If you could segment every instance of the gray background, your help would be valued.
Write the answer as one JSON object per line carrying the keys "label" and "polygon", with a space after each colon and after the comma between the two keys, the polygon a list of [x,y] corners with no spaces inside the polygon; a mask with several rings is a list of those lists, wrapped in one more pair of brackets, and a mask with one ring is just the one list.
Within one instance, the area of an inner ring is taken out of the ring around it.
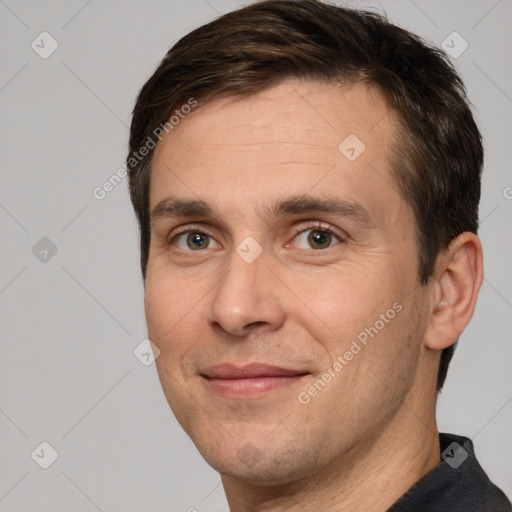
{"label": "gray background", "polygon": [[[125,161],[131,110],[137,93],[172,43],[197,26],[243,4],[234,0],[144,1],[56,0],[52,1],[0,0],[0,100],[1,152],[0,222],[1,230],[0,277],[1,344],[0,363],[0,512],[187,511],[191,506],[201,512],[228,510],[218,475],[205,464],[171,414],[161,390],[154,365],[146,367],[132,354],[134,349],[146,336],[143,308],[143,291],[138,262],[138,234],[125,180],[100,201],[92,195]],[[472,437],[481,463],[495,482],[512,497],[512,377],[510,372],[512,313],[511,233],[512,217],[512,145],[511,0],[448,1],[392,0],[351,4],[385,10],[393,21],[440,45],[452,31],[458,31],[470,46],[455,62],[467,84],[485,140],[486,162],[481,209],[481,235],[485,252],[485,278],[475,316],[461,339],[439,406],[439,429]],[[46,471],[30,457],[43,440],[51,444],[60,456]],[[31,48],[32,40],[48,49],[51,41],[37,36],[47,30],[60,46],[45,60]],[[45,236],[58,248],[53,256],[47,241],[38,242]]]}

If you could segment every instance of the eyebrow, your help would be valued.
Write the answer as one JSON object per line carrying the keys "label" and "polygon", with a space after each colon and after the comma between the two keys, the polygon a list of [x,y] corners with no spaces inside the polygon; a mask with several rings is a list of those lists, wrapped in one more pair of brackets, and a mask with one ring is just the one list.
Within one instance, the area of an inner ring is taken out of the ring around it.
{"label": "eyebrow", "polygon": [[[304,194],[289,197],[273,203],[265,208],[266,214],[273,219],[288,215],[310,214],[319,212],[330,213],[349,218],[371,228],[375,223],[369,212],[361,204],[336,197],[318,197]],[[153,209],[150,216],[151,224],[162,219],[184,217],[216,217],[216,210],[209,202],[199,199],[181,199],[169,196],[158,203]]]}
{"label": "eyebrow", "polygon": [[207,217],[214,216],[214,209],[210,206],[208,202],[201,200],[194,200],[180,199],[170,196],[161,201],[155,206],[150,215],[150,221],[152,225],[156,221],[167,218],[186,217]]}
{"label": "eyebrow", "polygon": [[270,208],[270,212],[274,217],[278,217],[286,215],[314,213],[319,212],[330,213],[350,218],[361,223],[370,226],[374,225],[374,220],[368,211],[359,203],[353,202],[337,197],[319,197],[307,195],[296,195],[273,204]]}

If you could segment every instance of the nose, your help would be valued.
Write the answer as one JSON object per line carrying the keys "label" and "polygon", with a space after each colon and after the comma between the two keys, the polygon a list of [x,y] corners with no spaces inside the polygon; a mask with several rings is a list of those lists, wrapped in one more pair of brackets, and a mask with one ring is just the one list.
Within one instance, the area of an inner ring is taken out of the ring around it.
{"label": "nose", "polygon": [[275,330],[282,326],[285,318],[284,299],[283,291],[275,275],[268,266],[268,262],[264,252],[254,261],[248,263],[238,253],[233,252],[227,272],[220,280],[214,290],[210,307],[209,322],[215,329],[219,329],[235,337],[244,337],[254,330],[265,328],[269,330]]}

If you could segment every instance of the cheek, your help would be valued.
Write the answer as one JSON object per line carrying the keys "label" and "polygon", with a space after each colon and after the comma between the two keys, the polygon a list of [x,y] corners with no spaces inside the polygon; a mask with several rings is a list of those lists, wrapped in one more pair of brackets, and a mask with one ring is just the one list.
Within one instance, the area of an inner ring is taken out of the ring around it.
{"label": "cheek", "polygon": [[347,337],[329,347],[332,359],[336,361],[340,355],[343,359],[343,367],[334,379],[334,385],[320,399],[319,407],[331,408],[333,415],[339,417],[341,421],[350,412],[347,422],[355,428],[364,430],[376,428],[394,413],[406,398],[414,379],[419,362],[419,349],[423,332],[422,322],[414,320],[412,305],[409,298],[406,304],[401,304],[386,315],[387,308],[383,310],[385,320],[380,319],[380,315],[358,328],[358,333]]}
{"label": "cheek", "polygon": [[[397,278],[392,270],[387,270],[381,262],[377,265],[344,262],[339,268],[333,269],[329,272],[315,275],[310,278],[297,278],[295,291],[311,317],[311,313],[320,320],[325,332],[324,341],[333,344],[349,341],[359,333],[379,320],[381,314],[385,314],[388,309],[392,307],[393,303],[400,300],[403,294],[397,286]],[[304,308],[298,308],[295,313],[291,312],[292,316]],[[322,340],[322,336],[316,339]]]}
{"label": "cheek", "polygon": [[425,330],[425,316],[422,307],[415,299],[415,294],[409,294],[382,311],[376,319],[362,331],[365,335],[366,343],[362,352],[363,356],[362,361],[364,368],[364,374],[371,379],[374,389],[378,388],[381,395],[386,395],[388,399],[394,400],[393,396],[404,397],[408,391],[418,367],[420,355],[420,350]]}
{"label": "cheek", "polygon": [[175,308],[172,307],[175,299],[172,295],[168,294],[164,286],[155,280],[149,280],[146,285],[145,296],[144,300],[145,314],[149,338],[156,343],[162,349],[159,344],[167,331],[172,328],[173,323],[175,323]]}
{"label": "cheek", "polygon": [[174,366],[179,360],[184,351],[192,347],[191,340],[195,339],[194,332],[195,326],[201,325],[197,317],[201,308],[200,300],[202,296],[197,287],[189,286],[182,280],[167,277],[158,277],[148,274],[144,299],[146,320],[149,338],[157,345],[161,352],[159,359],[163,360]]}
{"label": "cheek", "polygon": [[195,404],[190,402],[187,377],[191,376],[191,368],[186,366],[186,361],[190,360],[189,354],[197,353],[198,349],[197,344],[198,340],[205,339],[196,333],[196,327],[201,325],[198,317],[200,309],[198,302],[201,296],[196,297],[191,287],[191,293],[185,293],[188,287],[178,279],[163,277],[148,273],[145,292],[145,313],[149,339],[159,348],[160,353],[155,362],[161,384],[167,401],[179,423],[186,429],[190,417],[201,412],[194,410]]}

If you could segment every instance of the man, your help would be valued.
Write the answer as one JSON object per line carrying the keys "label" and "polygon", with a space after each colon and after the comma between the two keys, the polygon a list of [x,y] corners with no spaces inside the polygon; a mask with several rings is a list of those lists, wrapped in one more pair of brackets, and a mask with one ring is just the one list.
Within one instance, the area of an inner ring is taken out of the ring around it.
{"label": "man", "polygon": [[128,161],[131,196],[141,229],[141,255],[148,336],[160,352],[156,363],[163,390],[176,417],[208,463],[220,473],[231,511],[458,511],[511,511],[509,502],[478,465],[470,439],[438,433],[435,416],[436,397],[443,384],[456,341],[472,316],[482,279],[482,249],[477,233],[482,157],[481,138],[466,100],[462,83],[443,54],[379,16],[324,4],[314,0],[269,0],[227,14],[185,36],[169,52],[140,93],[133,115]]}

